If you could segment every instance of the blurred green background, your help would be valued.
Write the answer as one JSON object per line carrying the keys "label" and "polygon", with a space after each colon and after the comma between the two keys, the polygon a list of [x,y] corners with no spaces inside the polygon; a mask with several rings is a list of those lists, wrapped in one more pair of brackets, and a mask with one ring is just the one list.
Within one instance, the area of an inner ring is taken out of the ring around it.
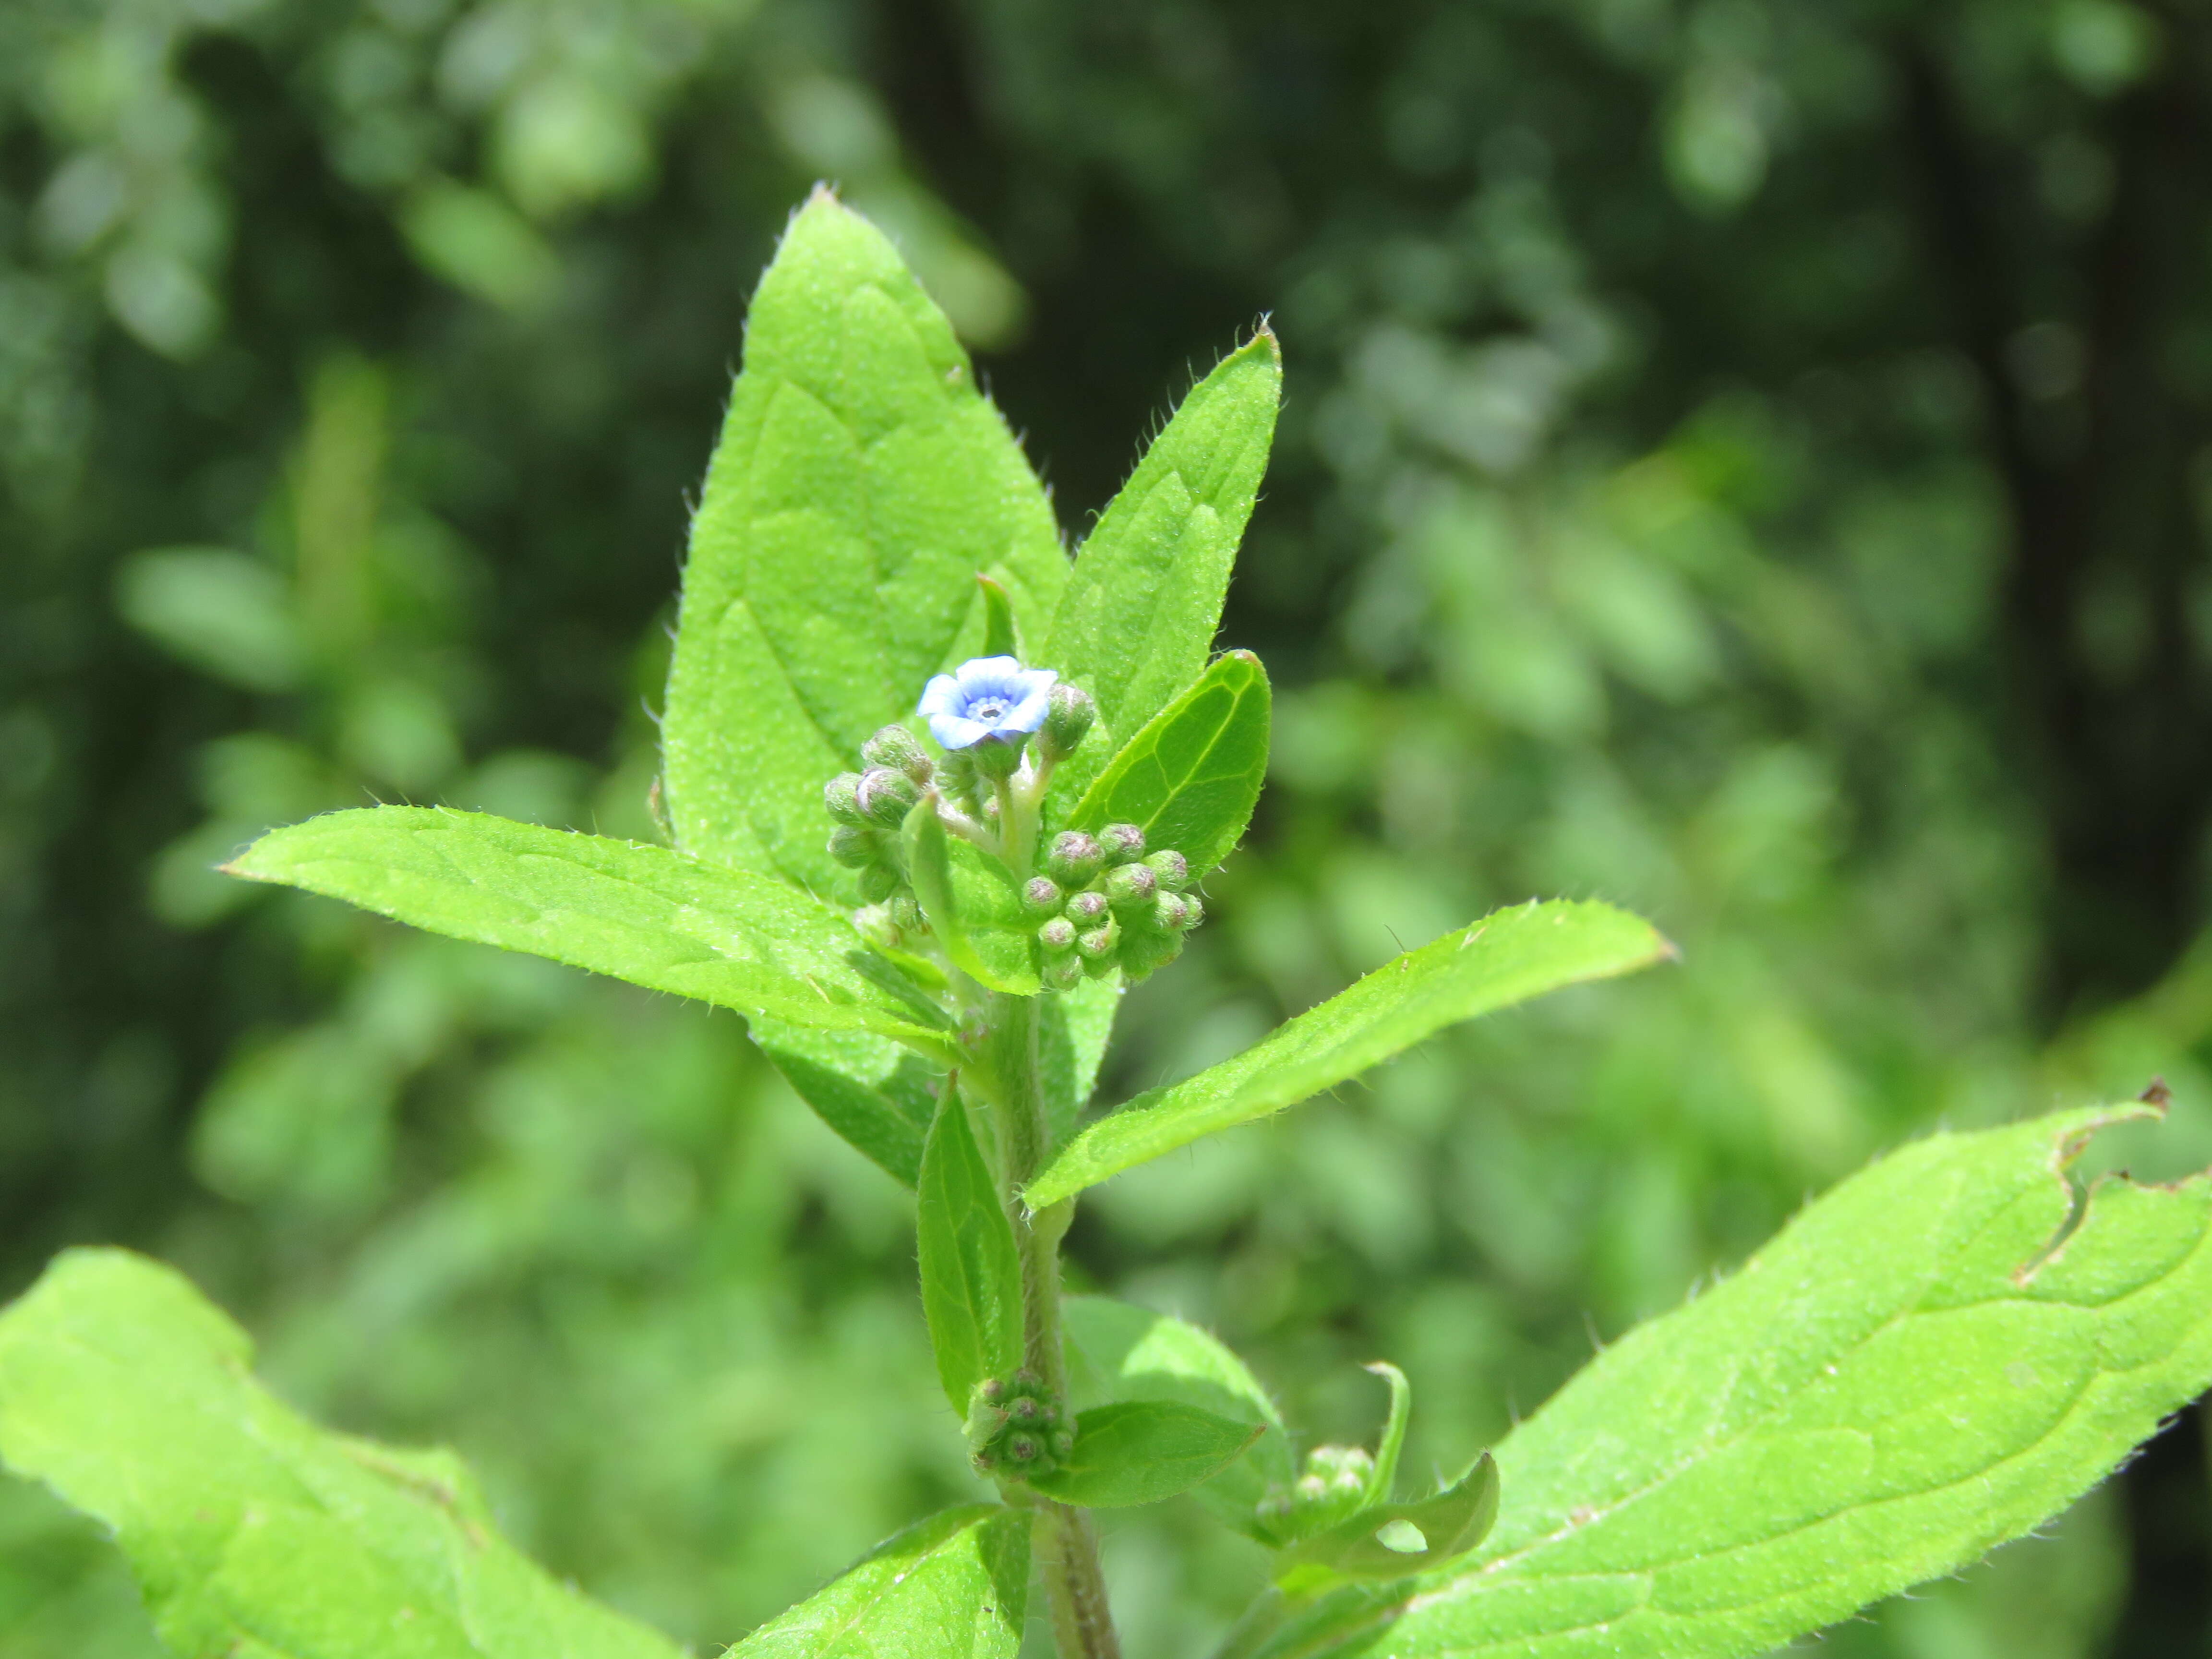
{"label": "blurred green background", "polygon": [[[724,1017],[213,876],[209,866],[264,827],[369,799],[449,802],[640,837],[684,520],[738,351],[745,298],[789,208],[821,177],[891,231],[964,334],[1076,532],[1109,495],[1172,397],[1267,312],[1289,358],[1282,441],[1231,596],[1223,642],[1260,649],[1282,690],[1271,791],[1191,955],[1129,999],[1108,1097],[1208,1063],[1379,961],[1491,906],[1540,893],[1610,897],[1655,916],[1684,962],[1458,1033],[1348,1091],[1120,1179],[1088,1202],[1070,1242],[1079,1280],[1212,1323],[1318,1437],[1370,1437],[1387,1356],[1415,1380],[1414,1466],[1462,1463],[1606,1340],[1741,1258],[1814,1191],[1909,1135],[2171,1084],[2172,1121],[2106,1154],[2161,1177],[2212,1159],[2212,945],[2202,945],[2212,768],[2212,21],[2199,5],[2021,0],[7,0],[0,7],[0,1292],[70,1241],[122,1240],[175,1261],[251,1324],[285,1394],[350,1430],[458,1445],[483,1472],[507,1527],[561,1572],[711,1654],[907,1520],[975,1489],[926,1361],[907,1195],[811,1120]],[[1845,1659],[2055,1659],[2212,1653],[2212,1501],[2197,1413],[2044,1536],[1831,1635]],[[127,1581],[94,1534],[27,1486],[0,1483],[0,1659],[121,1659],[152,1646]],[[1133,1655],[1200,1655],[1262,1570],[1182,1503],[1111,1519],[1106,1547]]]}

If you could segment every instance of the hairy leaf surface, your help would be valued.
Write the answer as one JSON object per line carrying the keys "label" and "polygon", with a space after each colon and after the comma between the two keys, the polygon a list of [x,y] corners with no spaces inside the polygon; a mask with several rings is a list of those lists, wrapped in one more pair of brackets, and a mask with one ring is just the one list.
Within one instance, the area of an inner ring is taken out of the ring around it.
{"label": "hairy leaf surface", "polygon": [[666,806],[680,848],[732,866],[778,870],[814,890],[829,891],[843,878],[827,856],[819,790],[881,724],[908,718],[928,677],[979,651],[986,634],[981,572],[998,580],[1024,617],[1052,615],[1068,569],[1045,495],[1001,417],[977,391],[971,365],[944,319],[883,234],[821,191],[794,218],[751,303],[740,374],[693,525],[663,731]]}
{"label": "hairy leaf surface", "polygon": [[1026,1610],[1030,1522],[1025,1512],[1000,1506],[977,1505],[945,1511],[893,1537],[820,1592],[756,1631],[729,1652],[729,1659],[1011,1659],[1018,1647]]}
{"label": "hairy leaf surface", "polygon": [[749,1022],[749,1033],[793,1089],[836,1133],[906,1187],[917,1184],[926,1135],[937,1103],[933,1085],[944,1073],[906,1045],[863,1030],[821,1030],[757,1016]]}
{"label": "hairy leaf surface", "polygon": [[[1280,354],[1273,336],[1263,327],[1249,343],[1224,359],[1188,394],[1084,544],[1055,612],[1043,661],[1094,696],[1105,727],[1121,741],[1141,728],[1200,672],[1218,623],[1231,570],[1265,469],[1280,396]],[[1063,799],[1077,797],[1107,756],[1087,744],[1066,765],[1054,788]]]}
{"label": "hairy leaf surface", "polygon": [[1404,1659],[1557,1659],[1601,1653],[1628,1659],[1748,1659],[1912,1584],[1950,1572],[2039,1525],[2108,1473],[2169,1413],[2212,1383],[2212,1180],[2201,1176],[2167,1188],[2100,1181],[2079,1211],[2063,1170],[2095,1127],[2144,1114],[2124,1109],[2071,1112],[1997,1130],[1933,1135],[1882,1160],[1813,1204],[1730,1279],[1608,1348],[1496,1449],[1504,1500],[1496,1528],[1472,1564],[1381,1595],[1332,1597],[1259,1650],[1272,1657],[1386,1650]]}
{"label": "hairy leaf surface", "polygon": [[1288,1022],[1250,1050],[1177,1084],[1148,1091],[1085,1129],[1027,1187],[1026,1200],[1038,1209],[1206,1135],[1252,1121],[1344,1082],[1447,1026],[1574,983],[1623,973],[1658,960],[1669,948],[1647,922],[1601,902],[1553,902],[1505,909],[1394,960],[1330,1000]]}
{"label": "hairy leaf surface", "polygon": [[234,874],[334,896],[433,932],[545,957],[659,990],[813,1030],[872,1031],[949,1055],[939,1015],[918,994],[903,994],[897,972],[872,954],[839,915],[773,878],[726,870],[660,848],[441,809],[386,806],[334,812],[267,834],[226,868]]}
{"label": "hairy leaf surface", "polygon": [[1182,851],[1195,878],[1217,866],[1243,836],[1261,790],[1268,757],[1269,686],[1260,660],[1249,652],[1232,652],[1216,660],[1193,684],[1127,742],[1087,790],[1068,818],[1070,828],[1093,831],[1110,823],[1132,823],[1145,830],[1148,845]]}
{"label": "hairy leaf surface", "polygon": [[1024,1340],[1021,1269],[1018,1248],[994,1181],[972,1134],[965,1107],[956,1091],[948,1091],[938,1110],[923,1158],[918,1189],[917,1230],[922,1298],[942,1387],[956,1413],[966,1413],[975,1386],[988,1378],[1010,1376],[1022,1363]]}
{"label": "hairy leaf surface", "polygon": [[676,1644],[557,1583],[499,1537],[468,1470],[448,1452],[396,1449],[319,1430],[252,1380],[248,1337],[170,1267],[118,1249],[67,1252],[23,1298],[0,1314],[0,1460],[111,1528],[133,1569],[161,1640],[185,1659],[678,1659]]}
{"label": "hairy leaf surface", "polygon": [[1090,1507],[1127,1507],[1157,1502],[1188,1489],[1218,1474],[1263,1431],[1261,1425],[1221,1416],[1200,1407],[1161,1400],[1133,1400],[1100,1406],[1079,1413],[1072,1457],[1052,1474],[1030,1480],[1036,1489],[1063,1502]]}

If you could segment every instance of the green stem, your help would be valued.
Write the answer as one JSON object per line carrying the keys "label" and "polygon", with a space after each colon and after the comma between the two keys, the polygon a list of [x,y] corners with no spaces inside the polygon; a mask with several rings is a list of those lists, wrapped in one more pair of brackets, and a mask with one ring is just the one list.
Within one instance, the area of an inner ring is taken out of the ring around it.
{"label": "green stem", "polygon": [[[983,1062],[993,1085],[1004,1162],[1005,1203],[1021,1259],[1024,1321],[1024,1364],[1042,1380],[1053,1398],[1066,1404],[1067,1388],[1060,1317],[1059,1246],[1073,1210],[1073,1200],[1033,1214],[1018,1194],[1050,1150],[1048,1121],[1039,1070],[1039,999],[992,994],[986,1000]],[[1097,1534],[1087,1510],[1047,1500],[1039,1505],[1038,1545],[1060,1659],[1120,1659],[1099,1559]]]}

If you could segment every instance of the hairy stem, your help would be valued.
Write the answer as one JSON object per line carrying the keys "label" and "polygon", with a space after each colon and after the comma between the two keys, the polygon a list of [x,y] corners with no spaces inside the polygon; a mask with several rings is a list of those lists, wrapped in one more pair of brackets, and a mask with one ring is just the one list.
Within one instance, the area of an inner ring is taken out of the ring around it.
{"label": "hairy stem", "polygon": [[[1039,999],[994,994],[988,999],[985,1064],[994,1084],[1005,1168],[1005,1205],[1021,1256],[1024,1324],[1024,1363],[1063,1405],[1068,1396],[1060,1319],[1059,1246],[1073,1210],[1073,1200],[1032,1214],[1018,1194],[1048,1152],[1049,1129],[1041,1080],[1038,1046]],[[1120,1659],[1100,1565],[1097,1530],[1087,1510],[1048,1501],[1040,1505],[1037,1540],[1060,1659]]]}

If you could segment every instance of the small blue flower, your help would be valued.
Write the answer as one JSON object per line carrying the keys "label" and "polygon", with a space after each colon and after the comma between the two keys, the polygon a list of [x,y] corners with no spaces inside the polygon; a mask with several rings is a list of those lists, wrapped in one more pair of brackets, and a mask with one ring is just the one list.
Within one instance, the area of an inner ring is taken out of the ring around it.
{"label": "small blue flower", "polygon": [[926,719],[937,742],[946,750],[963,749],[994,737],[1014,741],[1037,730],[1048,714],[1049,693],[1058,677],[1050,670],[1025,670],[1013,656],[1000,656],[970,659],[951,674],[933,677],[918,703],[917,714]]}

